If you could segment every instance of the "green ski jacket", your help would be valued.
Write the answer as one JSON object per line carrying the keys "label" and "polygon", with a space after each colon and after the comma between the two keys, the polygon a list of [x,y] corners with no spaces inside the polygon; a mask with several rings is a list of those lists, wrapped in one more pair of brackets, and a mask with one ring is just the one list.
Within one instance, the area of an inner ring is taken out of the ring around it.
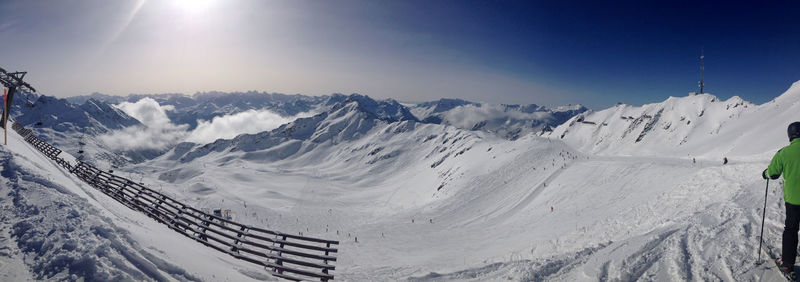
{"label": "green ski jacket", "polygon": [[776,153],[767,169],[767,177],[774,179],[776,179],[782,174],[785,180],[784,189],[784,201],[794,205],[800,205],[800,138],[795,138],[789,145],[783,148]]}

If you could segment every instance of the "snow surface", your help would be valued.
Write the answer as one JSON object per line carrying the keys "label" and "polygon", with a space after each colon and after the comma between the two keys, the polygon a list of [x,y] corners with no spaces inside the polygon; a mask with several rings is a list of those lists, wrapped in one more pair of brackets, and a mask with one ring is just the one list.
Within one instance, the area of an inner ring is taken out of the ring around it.
{"label": "snow surface", "polygon": [[[720,159],[702,157],[698,164],[660,144],[642,145],[638,155],[621,156],[615,153],[582,152],[571,148],[570,141],[529,135],[513,142],[493,135],[434,124],[370,121],[351,104],[329,114],[295,122],[272,132],[251,136],[245,135],[185,150],[185,155],[175,153],[135,167],[141,171],[168,171],[157,176],[173,187],[192,187],[180,194],[194,198],[200,206],[234,208],[243,221],[267,224],[272,228],[343,240],[336,272],[337,279],[354,280],[406,279],[433,280],[594,280],[755,280],[775,278],[769,270],[754,267],[763,184],[758,174],[766,166],[771,148],[764,149],[761,154],[723,166]],[[720,119],[731,117],[730,108],[757,108],[735,98],[723,103],[708,95],[669,99],[664,108],[679,108],[686,99],[708,119],[695,119],[701,131],[720,127]],[[781,197],[773,191],[767,228],[767,246],[776,247],[781,228]],[[766,142],[780,145],[783,134],[776,134]],[[644,125],[628,134],[642,135]],[[731,121],[730,127],[742,128]],[[729,144],[724,139],[715,144]]]}
{"label": "snow surface", "polygon": [[19,281],[37,279],[82,281],[141,280],[160,281],[237,281],[273,279],[260,267],[239,262],[229,256],[201,246],[138,212],[131,210],[84,183],[66,171],[62,170],[26,142],[15,132],[10,130],[8,144],[0,149],[0,173],[3,177],[0,187],[2,205],[0,231],[0,277],[4,281]]}
{"label": "snow surface", "polygon": [[[795,83],[786,93],[766,104],[754,105],[735,97],[723,102],[711,95],[682,97],[640,107],[622,105],[574,117],[545,136],[530,134],[513,141],[490,133],[404,119],[404,112],[383,111],[379,116],[356,100],[340,101],[328,111],[264,132],[203,144],[184,143],[153,160],[122,168],[121,175],[136,177],[149,186],[204,209],[229,208],[236,212],[238,222],[341,241],[334,274],[337,280],[356,281],[410,280],[415,281],[467,280],[582,281],[633,280],[656,281],[783,281],[771,264],[756,265],[765,184],[759,175],[775,151],[787,143],[784,126],[797,118],[800,83]],[[36,257],[53,257],[36,249],[24,235],[13,235],[16,222],[36,221],[41,212],[11,212],[31,206],[66,218],[71,214],[46,210],[60,200],[86,221],[67,234],[80,234],[86,248],[68,254],[69,258],[86,256],[99,274],[136,279],[186,279],[243,281],[257,279],[268,272],[205,248],[110,199],[55,167],[12,132],[8,147],[2,147],[3,193],[22,193],[25,202],[5,196],[0,243],[3,264],[27,267],[9,274],[13,278],[55,278],[81,274],[82,264],[73,268],[49,266],[38,272]],[[769,183],[763,257],[778,254],[784,215],[780,181]],[[120,247],[114,260],[105,261],[95,254],[100,245],[115,241],[93,231],[92,224],[112,231]],[[46,229],[65,230],[70,220],[43,216],[46,228],[32,233],[60,245],[69,240],[44,235]],[[730,164],[722,165],[721,156],[730,157]]]}
{"label": "snow surface", "polygon": [[[429,168],[430,161],[398,161],[389,168],[382,168],[373,176],[356,174],[360,165],[346,165],[316,157],[303,158],[268,165],[246,161],[222,164],[207,156],[199,162],[218,166],[175,185],[203,188],[186,192],[197,196],[198,204],[211,203],[236,210],[239,215],[257,214],[240,220],[255,223],[264,217],[271,228],[342,240],[336,274],[338,280],[392,280],[413,277],[423,280],[473,279],[478,280],[632,280],[758,280],[772,275],[751,265],[756,254],[762,183],[757,174],[766,162],[726,165],[705,161],[695,164],[682,159],[633,157],[588,157],[571,150],[562,143],[535,137],[529,137],[515,142],[499,139],[479,141],[466,153],[433,169]],[[780,232],[781,198],[773,184],[768,225],[766,230],[767,246],[776,246]],[[423,152],[445,140],[435,137]],[[431,160],[420,154],[410,160]],[[338,151],[320,155],[338,156]],[[359,237],[357,244],[347,234]],[[446,185],[436,192],[439,183]]]}

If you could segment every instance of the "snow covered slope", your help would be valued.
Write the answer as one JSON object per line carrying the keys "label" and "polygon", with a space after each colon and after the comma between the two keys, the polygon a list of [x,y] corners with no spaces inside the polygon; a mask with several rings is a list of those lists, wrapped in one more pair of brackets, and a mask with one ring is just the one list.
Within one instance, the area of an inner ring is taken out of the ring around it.
{"label": "snow covered slope", "polygon": [[352,95],[347,99],[332,106],[330,110],[308,118],[301,118],[273,130],[255,134],[242,134],[231,140],[221,139],[209,144],[197,145],[193,149],[186,150],[187,143],[164,155],[171,159],[180,158],[182,162],[187,162],[214,151],[242,151],[246,152],[261,151],[258,156],[267,160],[276,160],[308,152],[321,143],[330,142],[336,143],[344,141],[359,139],[377,127],[397,122],[403,122],[403,126],[413,127],[417,121],[405,108],[393,101],[382,101],[378,102],[361,95]]}
{"label": "snow covered slope", "polygon": [[[202,145],[183,143],[159,159],[130,168],[139,171],[164,170],[157,178],[175,184],[193,183],[198,177],[205,178],[212,172],[204,167],[209,164],[217,167],[213,171],[224,170],[231,173],[250,163],[257,167],[263,165],[271,168],[258,169],[257,174],[288,168],[303,170],[315,167],[334,172],[336,181],[354,182],[369,186],[394,184],[403,185],[409,177],[420,181],[420,185],[401,191],[390,190],[398,197],[412,198],[408,204],[392,205],[386,208],[410,208],[424,204],[450,189],[448,183],[459,171],[443,164],[449,163],[472,149],[471,144],[487,136],[444,126],[418,123],[410,116],[398,115],[393,111],[386,111],[386,105],[377,107],[371,102],[365,103],[357,97],[335,104],[331,110],[309,118],[302,118],[269,132],[242,135],[230,140],[219,140],[213,143]],[[290,186],[288,191],[281,191],[274,195],[281,199],[289,198],[304,202],[304,195]],[[198,184],[197,191],[217,190],[205,183]],[[250,185],[251,177],[226,183],[240,183],[244,186]]]}
{"label": "snow covered slope", "polygon": [[[272,161],[246,157],[248,153],[237,151],[211,152],[190,162],[159,160],[137,166],[138,170],[163,172],[144,179],[183,196],[204,208],[232,208],[244,222],[268,224],[271,228],[342,240],[336,279],[364,281],[368,280],[525,280],[571,281],[582,280],[749,280],[776,281],[779,277],[764,267],[751,265],[756,252],[763,183],[757,175],[767,161],[725,165],[705,160],[695,164],[682,159],[633,157],[593,157],[576,152],[560,141],[530,136],[513,141],[435,125],[419,125],[414,129],[388,135],[402,123],[387,124],[358,140],[345,140],[335,145],[320,145],[302,156]],[[774,256],[781,228],[779,187],[773,183],[766,232],[768,252]]]}
{"label": "snow covered slope", "polygon": [[[147,185],[204,209],[233,209],[239,221],[278,230],[341,241],[336,271],[337,279],[352,281],[412,280],[417,281],[465,280],[580,281],[682,281],[782,281],[770,264],[755,265],[765,184],[759,176],[774,151],[787,143],[784,126],[796,118],[800,88],[798,83],[772,102],[756,106],[735,97],[723,102],[711,95],[689,96],[637,107],[623,105],[575,117],[544,138],[530,133],[513,141],[490,133],[416,121],[390,101],[374,104],[360,96],[338,96],[328,109],[313,117],[299,119],[274,130],[206,144],[183,143],[157,159],[121,169]],[[108,218],[127,229],[138,244],[153,244],[173,263],[192,275],[201,276],[208,260],[184,258],[163,244],[189,244],[180,240],[148,241],[166,235],[154,231],[117,209]],[[770,183],[764,236],[765,258],[778,254],[783,215],[780,183]],[[232,279],[247,280],[252,271],[227,271]],[[226,266],[239,270],[242,265],[222,259]],[[723,155],[733,158],[726,166],[719,161]],[[695,164],[688,156],[700,156]],[[12,263],[26,263],[12,257]]]}
{"label": "snow covered slope", "polygon": [[787,142],[785,130],[789,123],[800,119],[797,115],[800,110],[800,83],[794,83],[787,91],[772,101],[761,105],[755,105],[735,96],[724,102],[712,95],[706,94],[684,97],[671,97],[664,102],[645,105],[638,107],[621,104],[605,110],[578,115],[548,134],[552,138],[561,139],[576,148],[588,153],[611,155],[644,155],[680,157],[697,156],[722,160],[723,156],[758,158],[768,157]]}
{"label": "snow covered slope", "polygon": [[[142,126],[139,121],[107,103],[90,98],[81,104],[75,104],[65,99],[59,99],[54,97],[34,94],[19,94],[13,102],[12,116],[20,123],[36,132],[39,137],[69,153],[77,155],[82,149],[86,158],[111,163],[124,163],[125,159],[116,152],[112,152],[105,143],[96,139],[100,135],[134,126]],[[125,152],[127,156],[142,159],[140,152]],[[79,144],[84,142],[84,146]]]}
{"label": "snow covered slope", "polygon": [[[663,139],[670,135],[656,130],[635,132],[643,139],[621,139],[632,144],[644,143],[629,156],[597,156],[572,149],[569,139],[547,138],[528,135],[513,141],[478,131],[470,131],[442,125],[380,119],[364,111],[357,101],[349,101],[317,116],[296,121],[270,132],[243,136],[204,145],[186,144],[161,158],[129,168],[143,173],[159,172],[143,180],[180,195],[205,208],[230,208],[245,222],[266,224],[273,228],[343,241],[336,276],[345,280],[534,280],[576,281],[591,280],[698,280],[775,281],[781,277],[764,265],[755,267],[763,183],[758,174],[767,164],[766,150],[745,161],[739,160],[724,166],[716,160],[701,159],[696,164],[677,154]],[[710,95],[670,99],[662,104],[646,106],[636,114],[663,113],[654,124],[691,114],[688,103],[709,119],[695,119],[697,126],[673,131],[692,136],[698,132],[727,127],[738,128],[731,114],[756,115],[758,107],[733,99],[719,103]],[[772,182],[765,238],[766,255],[776,255],[781,227],[780,186]],[[710,133],[709,143],[720,135]],[[626,122],[619,130],[631,128]]]}
{"label": "snow covered slope", "polygon": [[20,97],[15,101],[12,113],[18,122],[30,127],[43,128],[50,128],[57,132],[78,132],[95,135],[122,128],[139,124],[138,121],[106,103],[91,99],[80,105],[70,103],[64,99],[59,99],[48,96],[40,96],[33,94],[28,94],[26,98],[30,98],[28,103]]}
{"label": "snow covered slope", "polygon": [[[162,181],[149,177],[142,181],[208,208],[232,208],[242,221],[342,240],[336,279],[347,280],[511,280],[745,280],[780,281],[775,271],[753,265],[760,217],[761,181],[748,175],[764,166],[764,162],[725,165],[703,162],[693,165],[684,160],[628,157],[594,157],[578,154],[560,142],[531,136],[512,141],[491,137],[458,137],[460,130],[450,129],[451,134],[418,140],[436,156],[425,161],[386,158],[383,170],[397,174],[355,175],[353,169],[369,167],[369,158],[361,158],[357,165],[344,165],[321,157],[278,162],[211,159],[179,165],[181,172],[193,170],[199,175],[165,172],[158,176],[173,177]],[[23,200],[7,201],[15,209],[42,210],[56,202],[71,207],[76,213],[52,213],[43,224],[38,220],[41,211],[19,213],[4,208],[5,222],[16,225],[27,218],[43,227],[43,231],[6,235],[8,255],[1,258],[8,264],[28,267],[8,274],[14,277],[93,277],[145,279],[232,280],[241,281],[264,278],[246,264],[217,256],[193,242],[89,188],[59,170],[13,135],[9,151],[3,151],[4,192],[22,194]],[[780,232],[780,191],[772,185],[766,233],[768,252],[773,254]],[[470,150],[436,164],[441,149],[461,142],[469,139]],[[439,125],[427,125],[414,131],[405,131],[392,138],[421,137],[444,128]],[[347,141],[338,145],[354,149],[381,140],[377,134],[367,142]],[[44,236],[46,230],[65,230],[66,240]],[[30,248],[30,239],[54,247],[40,249]],[[51,257],[63,257],[67,264],[46,264]],[[96,251],[106,245],[111,247],[102,257],[116,258],[105,261]],[[21,257],[41,258],[38,266]],[[81,218],[81,224],[71,227],[71,217]],[[73,239],[78,248],[54,246],[70,245]],[[445,187],[432,185],[447,179]],[[413,151],[407,154],[425,157]]]}
{"label": "snow covered slope", "polygon": [[192,241],[138,212],[130,209],[83,183],[68,172],[62,170],[10,129],[8,141],[9,145],[0,147],[0,191],[2,206],[0,214],[0,277],[4,281],[44,280],[93,281],[133,280],[138,281],[239,281],[272,279],[263,269],[243,263]]}

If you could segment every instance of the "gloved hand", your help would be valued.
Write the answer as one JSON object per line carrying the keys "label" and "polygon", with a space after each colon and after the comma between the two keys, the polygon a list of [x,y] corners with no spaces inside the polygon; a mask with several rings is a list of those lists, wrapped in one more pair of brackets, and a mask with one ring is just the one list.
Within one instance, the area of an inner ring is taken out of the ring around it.
{"label": "gloved hand", "polygon": [[767,169],[765,169],[762,173],[762,178],[764,179],[768,179],[767,173]]}

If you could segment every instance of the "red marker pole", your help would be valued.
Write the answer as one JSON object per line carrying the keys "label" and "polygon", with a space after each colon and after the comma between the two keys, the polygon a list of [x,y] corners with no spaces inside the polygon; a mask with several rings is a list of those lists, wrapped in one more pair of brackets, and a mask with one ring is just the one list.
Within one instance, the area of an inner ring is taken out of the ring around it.
{"label": "red marker pole", "polygon": [[[7,115],[8,115],[7,111],[9,110],[9,105],[7,105],[7,88],[3,88],[4,90],[4,108],[3,115],[7,117]],[[4,145],[7,145],[7,118],[6,119],[6,124],[3,125],[4,129]]]}

